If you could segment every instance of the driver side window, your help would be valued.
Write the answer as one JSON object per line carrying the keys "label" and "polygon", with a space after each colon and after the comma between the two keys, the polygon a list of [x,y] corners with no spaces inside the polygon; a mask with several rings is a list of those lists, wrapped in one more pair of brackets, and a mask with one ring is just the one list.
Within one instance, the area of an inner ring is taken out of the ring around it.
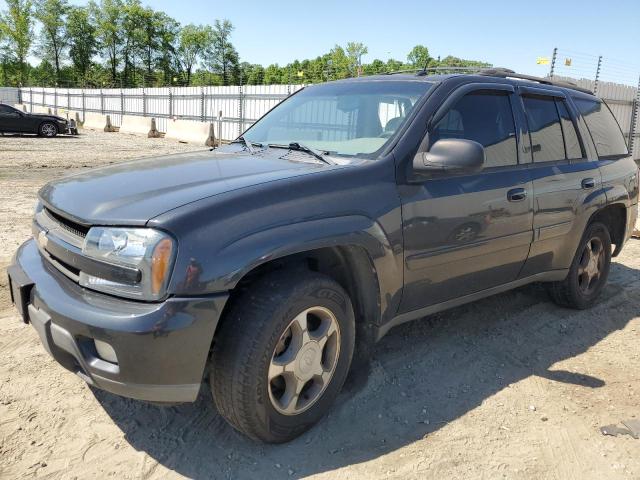
{"label": "driver side window", "polygon": [[460,98],[432,129],[429,136],[430,148],[437,140],[453,138],[473,140],[481,144],[485,149],[485,168],[517,165],[517,149],[514,119],[509,96],[507,92],[482,90],[472,92]]}

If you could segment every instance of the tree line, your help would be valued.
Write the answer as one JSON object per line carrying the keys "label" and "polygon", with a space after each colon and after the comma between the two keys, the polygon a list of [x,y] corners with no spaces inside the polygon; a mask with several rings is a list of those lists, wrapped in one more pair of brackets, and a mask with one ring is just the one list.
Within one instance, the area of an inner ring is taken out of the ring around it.
{"label": "tree line", "polygon": [[356,76],[427,67],[484,67],[487,63],[448,56],[442,59],[431,57],[427,47],[418,45],[409,52],[405,61],[390,59],[386,61],[375,59],[369,63],[363,63],[361,58],[369,53],[367,47],[359,42],[350,42],[344,47],[337,45],[328,52],[313,59],[297,60],[283,66],[276,64],[265,66],[240,61],[240,57],[231,40],[234,27],[229,20],[215,20],[213,25],[183,25],[164,13],[143,5],[139,0],[109,0],[91,1],[85,6],[72,5],[66,0],[6,0],[7,8],[0,13],[0,84],[9,86],[140,87],[163,86],[314,83]]}

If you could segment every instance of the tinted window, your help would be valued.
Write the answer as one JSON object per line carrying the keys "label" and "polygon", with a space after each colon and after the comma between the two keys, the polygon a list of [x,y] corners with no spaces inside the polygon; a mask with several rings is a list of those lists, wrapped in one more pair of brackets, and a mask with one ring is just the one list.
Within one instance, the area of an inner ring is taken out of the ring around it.
{"label": "tinted window", "polygon": [[557,100],[556,103],[561,120],[562,130],[564,135],[565,147],[568,160],[569,159],[578,159],[583,157],[582,151],[575,126],[571,118],[564,101]]}
{"label": "tinted window", "polygon": [[610,110],[604,103],[593,100],[575,98],[575,103],[584,118],[595,145],[598,156],[603,157],[617,155],[624,155],[628,154],[626,143],[618,124]]}
{"label": "tinted window", "polygon": [[455,138],[469,139],[482,144],[485,148],[486,159],[485,168],[491,167],[513,165],[517,164],[517,148],[515,136],[515,128],[509,96],[505,93],[480,91],[468,94],[459,99],[431,131],[429,140],[431,145],[440,139]]}
{"label": "tinted window", "polygon": [[12,113],[16,111],[15,110],[9,106],[0,104],[0,114]]}
{"label": "tinted window", "polygon": [[523,97],[524,104],[530,135],[532,153],[534,162],[542,162],[564,160],[566,157],[562,129],[558,112],[556,108],[555,102],[552,98],[542,97]]}

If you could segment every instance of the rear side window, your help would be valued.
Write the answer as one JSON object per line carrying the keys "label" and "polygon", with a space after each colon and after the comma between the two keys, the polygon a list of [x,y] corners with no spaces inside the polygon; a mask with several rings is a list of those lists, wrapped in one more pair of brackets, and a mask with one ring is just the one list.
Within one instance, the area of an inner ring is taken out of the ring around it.
{"label": "rear side window", "polygon": [[578,109],[584,118],[595,145],[598,156],[603,157],[623,155],[627,155],[628,151],[627,146],[619,126],[615,118],[606,104],[593,100],[578,98],[573,98]]}
{"label": "rear side window", "polygon": [[559,115],[554,99],[550,97],[533,97],[525,96],[523,99],[530,135],[532,153],[534,162],[543,162],[565,160],[566,156],[562,129]]}
{"label": "rear side window", "polygon": [[515,127],[510,100],[508,94],[497,91],[478,91],[466,95],[459,99],[437,124],[431,129],[429,141],[432,146],[439,139],[458,138],[476,141],[485,147],[485,168],[513,165],[517,165],[517,148],[515,136]]}
{"label": "rear side window", "polygon": [[564,136],[566,155],[567,159],[579,159],[584,157],[575,126],[571,118],[564,101],[560,100],[556,100],[556,104],[560,115],[562,128]]}
{"label": "rear side window", "polygon": [[12,108],[8,106],[0,104],[0,114],[7,114],[15,112],[16,111]]}

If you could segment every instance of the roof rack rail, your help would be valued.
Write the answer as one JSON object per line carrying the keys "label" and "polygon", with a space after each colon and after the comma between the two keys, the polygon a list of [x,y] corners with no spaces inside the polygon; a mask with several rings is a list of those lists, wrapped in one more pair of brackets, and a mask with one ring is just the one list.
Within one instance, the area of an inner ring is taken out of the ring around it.
{"label": "roof rack rail", "polygon": [[389,72],[385,72],[386,75],[390,75],[406,73],[414,73],[418,76],[422,76],[427,75],[428,72],[450,72],[471,73],[475,73],[481,71],[484,67],[453,67],[442,66],[438,67],[417,68],[411,69],[405,69]]}
{"label": "roof rack rail", "polygon": [[593,95],[594,94],[591,90],[580,87],[574,82],[563,80],[554,80],[551,78],[545,78],[523,74],[519,74],[512,70],[505,68],[491,68],[479,71],[477,75],[505,78],[512,78],[526,80],[535,82],[547,85],[551,85],[561,87],[568,88]]}

